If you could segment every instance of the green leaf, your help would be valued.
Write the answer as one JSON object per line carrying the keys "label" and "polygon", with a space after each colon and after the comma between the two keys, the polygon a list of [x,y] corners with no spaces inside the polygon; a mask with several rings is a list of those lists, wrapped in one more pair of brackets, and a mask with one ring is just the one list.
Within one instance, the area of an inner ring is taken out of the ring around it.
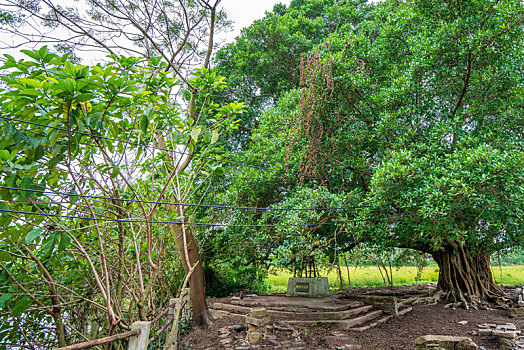
{"label": "green leaf", "polygon": [[203,136],[203,141],[206,143],[210,141],[211,137],[211,133],[208,131],[206,131]]}
{"label": "green leaf", "polygon": [[145,132],[146,134],[148,127],[149,123],[149,119],[147,115],[143,115],[140,120],[140,128],[144,134]]}
{"label": "green leaf", "polygon": [[81,94],[75,99],[80,102],[89,101],[93,99],[94,99],[95,96],[93,94],[89,93],[85,93]]}
{"label": "green leaf", "polygon": [[48,163],[49,170],[55,168],[57,164],[61,162],[63,158],[63,155],[57,155],[57,156],[52,158]]}
{"label": "green leaf", "polygon": [[24,176],[22,180],[20,185],[22,189],[32,189],[34,184],[33,185],[33,180],[28,176]]}
{"label": "green leaf", "polygon": [[35,228],[28,233],[25,238],[26,245],[27,244],[31,244],[36,238],[40,236],[43,230],[43,228],[37,227],[39,228]]}
{"label": "green leaf", "polygon": [[12,124],[7,124],[4,130],[3,137],[4,139],[8,139],[17,131],[16,127]]}
{"label": "green leaf", "polygon": [[28,142],[32,147],[36,149],[39,146],[40,142],[40,138],[32,137],[28,137]]}
{"label": "green leaf", "polygon": [[59,253],[63,251],[70,245],[71,241],[71,237],[68,233],[64,233],[60,242],[58,246],[58,250],[57,250]]}
{"label": "green leaf", "polygon": [[66,61],[64,65],[64,70],[65,68],[66,72],[73,76],[75,75],[75,68],[73,64],[69,61]]}
{"label": "green leaf", "polygon": [[219,136],[218,128],[217,130],[216,128],[213,132],[211,139],[211,144],[213,144],[218,140]]}
{"label": "green leaf", "polygon": [[47,257],[52,253],[56,245],[58,235],[56,233],[52,233],[45,241],[42,247],[44,252],[44,256]]}
{"label": "green leaf", "polygon": [[13,295],[10,293],[5,293],[0,296],[0,309],[2,309],[9,305],[12,299]]}
{"label": "green leaf", "polygon": [[7,150],[0,150],[0,160],[7,161],[10,159],[10,152]]}
{"label": "green leaf", "polygon": [[116,178],[120,173],[120,168],[115,164],[113,168],[111,176],[112,178]]}
{"label": "green leaf", "polygon": [[201,130],[200,128],[196,128],[192,130],[190,134],[191,138],[196,142],[198,142],[198,138],[201,132]]}
{"label": "green leaf", "polygon": [[27,296],[23,296],[25,297],[20,298],[17,302],[12,309],[13,315],[15,316],[19,316],[29,307],[30,303],[30,298]]}
{"label": "green leaf", "polygon": [[48,51],[47,46],[45,46],[41,47],[38,51],[38,53],[41,58],[45,58],[45,57],[48,53]]}
{"label": "green leaf", "polygon": [[39,60],[40,57],[39,56],[37,53],[29,50],[20,50],[20,51],[28,56],[33,59],[38,60]]}
{"label": "green leaf", "polygon": [[40,95],[40,91],[36,90],[37,89],[33,89],[27,88],[29,89],[25,89],[20,92],[21,94],[26,95],[34,96],[38,96]]}
{"label": "green leaf", "polygon": [[11,256],[8,252],[4,251],[0,251],[0,261],[7,261],[11,260]]}

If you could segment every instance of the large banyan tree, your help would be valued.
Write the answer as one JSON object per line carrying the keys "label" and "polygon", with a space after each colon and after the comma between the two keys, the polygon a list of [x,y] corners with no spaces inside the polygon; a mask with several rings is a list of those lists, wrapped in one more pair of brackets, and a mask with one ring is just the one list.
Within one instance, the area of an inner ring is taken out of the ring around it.
{"label": "large banyan tree", "polygon": [[351,225],[357,239],[381,246],[411,248],[433,255],[440,268],[439,287],[449,297],[467,304],[487,299],[501,292],[490,273],[489,258],[494,252],[522,242],[524,198],[522,183],[524,177],[523,112],[523,35],[524,5],[519,1],[478,1],[410,0],[404,1],[386,1],[376,6],[370,20],[359,25],[355,32],[345,36],[334,35],[312,55],[304,56],[301,67],[301,94],[300,111],[295,119],[296,131],[308,139],[302,169],[303,175],[322,177],[331,188],[361,191],[366,207],[361,211]]}

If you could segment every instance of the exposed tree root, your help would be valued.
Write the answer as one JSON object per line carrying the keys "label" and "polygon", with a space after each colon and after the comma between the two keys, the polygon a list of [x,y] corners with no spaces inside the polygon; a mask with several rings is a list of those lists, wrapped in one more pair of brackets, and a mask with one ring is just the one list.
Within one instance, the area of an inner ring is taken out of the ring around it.
{"label": "exposed tree root", "polygon": [[420,296],[409,298],[404,301],[405,303],[409,303],[415,305],[420,305],[418,304],[427,305],[433,305],[437,304],[440,300],[442,300],[443,295],[443,291],[434,291],[436,292],[432,292],[430,295],[424,296]]}
{"label": "exposed tree root", "polygon": [[442,293],[442,299],[451,301],[445,306],[454,308],[459,307],[467,309],[473,308],[475,309],[488,307],[490,302],[496,302],[497,298],[503,295],[503,291],[493,280],[489,264],[489,257],[479,249],[474,249],[470,247],[459,245],[453,242],[448,242],[448,246],[432,254],[440,269],[438,284],[438,288]]}

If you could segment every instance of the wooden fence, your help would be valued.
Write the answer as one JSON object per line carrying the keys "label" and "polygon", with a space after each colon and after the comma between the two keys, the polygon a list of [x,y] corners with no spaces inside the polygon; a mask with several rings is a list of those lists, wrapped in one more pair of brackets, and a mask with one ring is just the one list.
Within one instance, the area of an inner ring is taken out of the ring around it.
{"label": "wooden fence", "polygon": [[[152,321],[138,321],[133,323],[130,331],[110,336],[60,348],[57,350],[79,350],[114,342],[118,340],[128,339],[128,350],[147,350],[149,344],[160,340],[161,336],[165,334],[165,342],[170,344],[164,344],[164,350],[176,350],[180,320],[189,320],[191,311],[189,306],[191,305],[189,288],[184,288],[179,299],[170,299],[168,309],[158,315]],[[154,337],[150,337],[151,330],[153,326],[162,319],[166,321]],[[171,329],[168,328],[171,324]]]}

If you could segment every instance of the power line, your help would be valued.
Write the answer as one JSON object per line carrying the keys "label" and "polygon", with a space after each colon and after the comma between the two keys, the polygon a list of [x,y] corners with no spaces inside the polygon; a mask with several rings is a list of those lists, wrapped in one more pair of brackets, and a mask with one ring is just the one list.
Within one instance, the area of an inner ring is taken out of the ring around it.
{"label": "power line", "polygon": [[126,223],[142,223],[165,224],[171,224],[199,226],[224,227],[290,227],[313,226],[336,225],[346,223],[344,222],[333,222],[309,224],[305,223],[301,224],[223,224],[203,223],[172,221],[142,220],[123,219],[103,218],[98,218],[78,216],[59,215],[55,214],[37,213],[5,209],[0,209],[0,212],[7,213],[16,214],[33,215],[58,218],[63,219],[75,219],[95,221],[117,222]]}
{"label": "power line", "polygon": [[[303,226],[304,227],[334,225],[346,224],[350,222],[363,222],[375,220],[377,218],[370,218],[347,221],[316,223],[288,224],[223,224],[203,223],[172,221],[142,220],[123,219],[103,218],[98,218],[79,216],[74,216],[51,214],[20,211],[0,208],[0,213],[20,214],[29,215],[34,215],[48,217],[52,217],[64,219],[75,219],[95,221],[117,222],[128,223],[147,223],[188,225],[197,226],[226,227],[299,227]],[[391,218],[417,214],[414,212],[408,212],[391,215],[383,218],[385,220]]]}
{"label": "power line", "polygon": [[213,208],[235,210],[259,210],[292,211],[325,211],[334,210],[334,211],[365,208],[370,206],[336,207],[303,208],[282,208],[260,207],[245,207],[221,205],[208,205],[202,204],[178,203],[159,201],[154,201],[131,199],[119,198],[103,196],[90,195],[86,195],[56,191],[47,191],[43,190],[27,189],[5,186],[0,185],[0,189],[19,191],[34,193],[39,193],[45,195],[57,195],[92,199],[113,200],[118,201],[135,203],[158,204],[192,207]]}
{"label": "power line", "polygon": [[[258,169],[258,170],[273,171],[286,174],[296,175],[298,174],[289,171],[252,165],[244,163],[227,160],[219,159],[211,157],[199,155],[192,153],[168,149],[146,144],[116,139],[79,131],[57,127],[18,119],[0,116],[1,119],[7,120],[12,122],[16,122],[62,131],[69,133],[82,135],[110,141],[112,141],[134,146],[143,147],[182,155],[191,156],[197,158],[231,164]],[[37,131],[29,129],[29,130],[23,129],[26,131],[37,133]],[[309,178],[318,178],[316,177],[306,176]]]}

